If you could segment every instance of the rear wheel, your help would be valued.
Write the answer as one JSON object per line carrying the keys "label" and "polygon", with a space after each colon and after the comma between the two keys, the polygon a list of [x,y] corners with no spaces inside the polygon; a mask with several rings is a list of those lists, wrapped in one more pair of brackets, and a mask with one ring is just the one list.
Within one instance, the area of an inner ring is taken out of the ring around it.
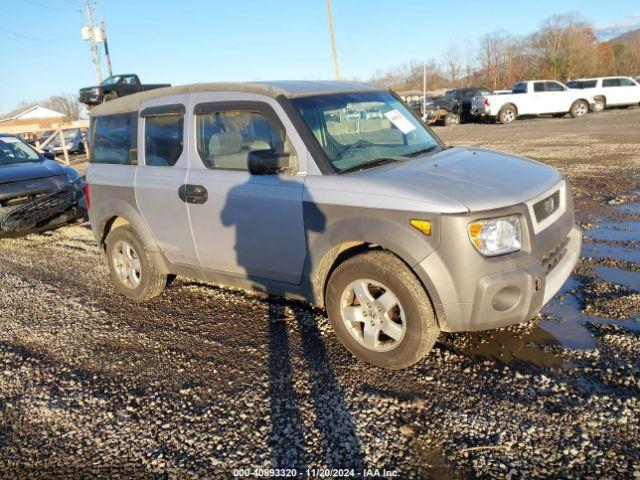
{"label": "rear wheel", "polygon": [[507,124],[512,122],[517,118],[517,113],[515,108],[512,104],[508,104],[503,106],[498,115],[498,119],[500,123]]}
{"label": "rear wheel", "polygon": [[439,335],[439,329],[430,300],[422,285],[410,269],[393,254],[383,251],[372,251],[357,255],[340,264],[330,277],[327,287],[326,300],[329,319],[337,336],[349,351],[365,362],[388,369],[401,369],[416,363],[430,351]]}
{"label": "rear wheel", "polygon": [[167,284],[167,275],[161,273],[152,256],[136,232],[130,226],[126,225],[112,230],[106,238],[106,251],[110,273],[119,291],[129,298],[136,300],[145,300],[159,295]]}
{"label": "rear wheel", "polygon": [[594,100],[593,111],[595,112],[599,112],[604,110],[606,106],[606,104],[604,98],[600,97],[595,97]]}
{"label": "rear wheel", "polygon": [[589,109],[588,103],[582,100],[578,100],[571,105],[570,114],[574,118],[582,117],[588,113]]}

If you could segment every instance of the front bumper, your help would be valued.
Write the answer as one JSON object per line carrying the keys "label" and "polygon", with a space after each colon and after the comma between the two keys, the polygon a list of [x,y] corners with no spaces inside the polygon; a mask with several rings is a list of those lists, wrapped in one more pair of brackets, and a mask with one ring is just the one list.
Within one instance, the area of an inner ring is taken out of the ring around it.
{"label": "front bumper", "polygon": [[83,189],[64,189],[38,196],[32,200],[13,207],[0,207],[0,237],[14,237],[42,231],[57,227],[85,217],[86,211]]}
{"label": "front bumper", "polygon": [[[414,267],[431,297],[442,331],[475,331],[502,327],[517,324],[534,317],[562,286],[571,273],[579,257],[581,246],[581,231],[574,223],[573,205],[568,194],[566,211],[552,223],[535,233],[526,204],[489,212],[443,217],[441,225],[441,240],[438,248]],[[465,236],[461,234],[471,220],[516,214],[527,220],[527,234],[523,240],[523,248],[520,252],[491,258],[483,257]]]}

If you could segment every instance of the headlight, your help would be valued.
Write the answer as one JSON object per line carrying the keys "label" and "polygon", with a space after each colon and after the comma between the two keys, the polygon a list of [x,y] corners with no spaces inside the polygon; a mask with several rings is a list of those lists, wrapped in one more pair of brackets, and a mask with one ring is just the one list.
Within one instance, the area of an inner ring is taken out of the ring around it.
{"label": "headlight", "polygon": [[477,221],[469,224],[468,229],[471,241],[480,252],[486,256],[495,256],[518,251],[521,249],[521,224],[518,216],[510,216],[506,217]]}
{"label": "headlight", "polygon": [[92,89],[92,92],[97,95],[100,94],[100,88],[98,87]]}
{"label": "headlight", "polygon": [[83,181],[82,177],[76,170],[69,168],[66,173],[67,180],[76,187],[81,188],[79,187],[83,186]]}

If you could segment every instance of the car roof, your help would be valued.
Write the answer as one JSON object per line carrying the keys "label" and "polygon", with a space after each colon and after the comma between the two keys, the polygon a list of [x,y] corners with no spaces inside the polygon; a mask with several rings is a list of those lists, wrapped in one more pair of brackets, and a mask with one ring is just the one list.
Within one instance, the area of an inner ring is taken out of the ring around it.
{"label": "car roof", "polygon": [[289,98],[305,96],[349,92],[372,91],[380,91],[385,89],[362,83],[341,81],[272,81],[268,82],[237,82],[203,83],[159,88],[127,96],[104,103],[93,108],[90,113],[91,117],[138,111],[142,102],[151,99],[174,95],[198,92],[207,92],[226,91],[256,93],[273,98],[284,96]]}
{"label": "car roof", "polygon": [[589,77],[572,79],[569,81],[586,81],[602,79],[612,79],[625,78],[629,79],[632,77],[628,77],[623,75],[619,75],[617,76],[594,77]]}

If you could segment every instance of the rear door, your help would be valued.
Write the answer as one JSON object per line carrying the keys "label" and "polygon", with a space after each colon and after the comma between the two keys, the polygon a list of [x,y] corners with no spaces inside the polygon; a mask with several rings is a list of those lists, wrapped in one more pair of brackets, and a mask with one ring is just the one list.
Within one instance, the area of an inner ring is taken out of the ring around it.
{"label": "rear door", "polygon": [[623,77],[619,79],[620,83],[620,94],[621,100],[624,104],[629,105],[636,104],[640,103],[640,86],[636,82],[629,78]]}
{"label": "rear door", "polygon": [[141,106],[138,129],[139,163],[135,179],[135,188],[137,205],[161,248],[172,263],[189,266],[199,266],[188,217],[187,205],[179,198],[179,192],[185,183],[188,169],[189,143],[183,140],[188,137],[188,127],[185,116],[189,95],[177,95],[148,101]]}
{"label": "rear door", "polygon": [[[232,102],[228,93],[220,92],[192,93],[191,107],[195,146],[190,152],[187,188],[199,193],[195,198],[187,199],[192,230],[202,267],[213,281],[220,273],[299,285],[306,256],[306,241],[303,217],[303,191],[306,163],[299,153],[306,153],[301,141],[279,105],[274,100],[258,95],[234,93]],[[298,160],[299,166],[286,174],[251,175],[248,170],[249,153],[256,150],[286,152]]]}

